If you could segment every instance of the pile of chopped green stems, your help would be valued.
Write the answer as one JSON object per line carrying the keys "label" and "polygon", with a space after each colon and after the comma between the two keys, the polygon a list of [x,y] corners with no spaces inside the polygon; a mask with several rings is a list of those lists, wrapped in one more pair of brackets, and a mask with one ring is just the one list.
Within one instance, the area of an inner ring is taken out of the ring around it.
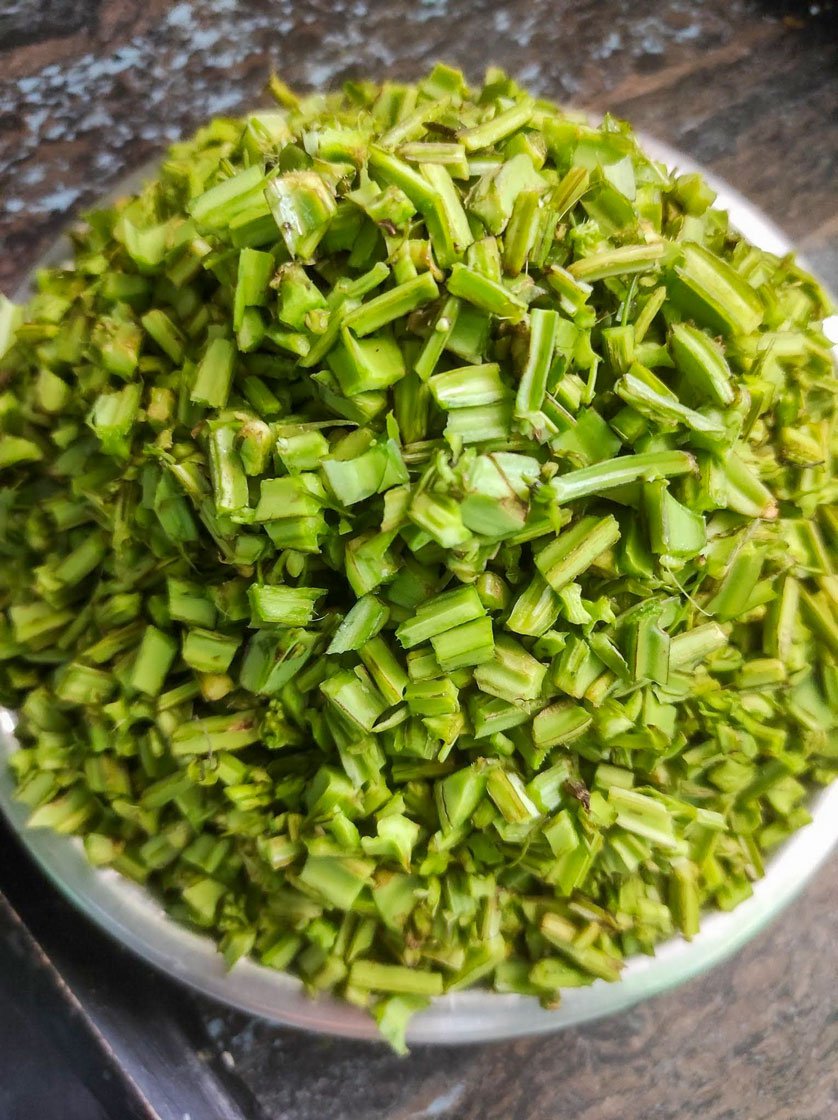
{"label": "pile of chopped green stems", "polygon": [[26,311],[2,303],[0,398],[0,701],[20,713],[13,769],[33,826],[82,835],[89,859],[149,886],[176,918],[215,936],[229,965],[246,955],[372,1010],[392,1044],[402,1048],[407,1019],[431,997],[477,985],[557,1003],[561,989],[619,978],[623,960],[678,932],[692,938],[703,907],[730,909],[749,895],[767,852],[808,821],[807,792],[836,773],[838,586],[831,559],[838,540],[833,427],[836,381],[822,322],[829,303],[802,269],[741,239],[699,175],[677,174],[646,157],[627,125],[607,117],[599,128],[530,95],[499,71],[471,90],[459,72],[440,66],[415,86],[353,82],[342,93],[299,98],[274,78],[275,108],[214,122],[171,150],[153,181],[73,231],[74,264],[42,271]]}

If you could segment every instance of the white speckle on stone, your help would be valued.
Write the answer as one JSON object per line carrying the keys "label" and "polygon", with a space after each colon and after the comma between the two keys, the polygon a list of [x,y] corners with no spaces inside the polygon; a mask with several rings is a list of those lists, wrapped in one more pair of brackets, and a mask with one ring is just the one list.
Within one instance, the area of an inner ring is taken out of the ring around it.
{"label": "white speckle on stone", "polygon": [[532,62],[519,69],[515,76],[517,81],[522,84],[536,89],[540,86],[542,79],[542,68],[540,64],[536,62]]}
{"label": "white speckle on stone", "polygon": [[35,165],[21,172],[18,178],[19,182],[25,185],[35,185],[43,181],[46,175],[45,168],[41,165]]}
{"label": "white speckle on stone", "polygon": [[616,30],[612,30],[608,34],[600,46],[592,50],[591,54],[594,59],[603,60],[608,58],[622,47],[622,38],[620,32]]}
{"label": "white speckle on stone", "polygon": [[95,107],[79,121],[79,128],[82,130],[87,130],[109,126],[113,123],[111,116],[104,106],[100,105]]}
{"label": "white speckle on stone", "polygon": [[40,202],[41,207],[50,212],[62,211],[63,212],[68,211],[81,194],[80,190],[76,188],[67,187],[57,189],[46,195],[41,197]]}
{"label": "white speckle on stone", "polygon": [[641,42],[641,48],[644,53],[652,55],[661,55],[666,51],[658,29],[655,28],[646,33]]}
{"label": "white speckle on stone", "polygon": [[415,20],[420,23],[430,21],[437,18],[447,8],[447,0],[419,0],[413,14]]}
{"label": "white speckle on stone", "polygon": [[31,133],[38,133],[38,132],[49,115],[47,109],[39,109],[25,115],[25,122],[26,126]]}
{"label": "white speckle on stone", "polygon": [[677,43],[689,42],[699,38],[702,33],[702,27],[698,24],[690,24],[683,28],[676,30],[673,37]]}
{"label": "white speckle on stone", "polygon": [[228,111],[241,105],[242,98],[240,91],[236,90],[229,91],[221,89],[208,97],[206,103],[208,114],[213,115],[219,115]]}
{"label": "white speckle on stone", "polygon": [[184,2],[175,5],[168,13],[165,21],[168,26],[173,27],[188,28],[193,20],[193,13],[191,4]]}
{"label": "white speckle on stone", "polygon": [[313,59],[305,63],[305,79],[311,86],[316,87],[325,86],[332,76],[333,72],[333,67],[328,63],[320,62]]}
{"label": "white speckle on stone", "polygon": [[503,9],[497,9],[493,17],[495,29],[499,32],[504,32],[508,31],[511,24],[511,18],[509,12]]}
{"label": "white speckle on stone", "polygon": [[464,1093],[465,1085],[461,1082],[454,1085],[446,1091],[437,1096],[419,1111],[412,1114],[409,1120],[433,1120],[446,1114],[456,1105]]}
{"label": "white speckle on stone", "polygon": [[217,44],[222,39],[222,34],[219,29],[211,28],[197,30],[190,35],[190,47],[194,50],[199,51],[203,51]]}

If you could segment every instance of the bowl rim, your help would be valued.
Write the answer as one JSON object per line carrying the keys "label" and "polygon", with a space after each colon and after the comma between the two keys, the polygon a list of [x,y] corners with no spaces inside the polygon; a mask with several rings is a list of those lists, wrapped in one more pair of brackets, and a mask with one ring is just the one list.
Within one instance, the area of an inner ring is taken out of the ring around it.
{"label": "bowl rim", "polygon": [[[629,957],[619,982],[610,985],[598,979],[590,987],[564,991],[559,1008],[547,1011],[532,997],[474,989],[437,997],[411,1020],[406,1038],[413,1044],[446,1044],[485,1042],[551,1032],[623,1011],[640,1001],[682,983],[721,962],[751,939],[790,902],[838,844],[838,782],[814,794],[809,804],[813,822],[794,834],[766,861],[765,876],[754,884],[753,894],[730,912],[714,911],[704,915],[699,933],[689,943],[677,935],[658,945],[654,956]],[[15,714],[0,706],[0,809],[43,871],[73,905],[117,941],[149,963],[205,995],[276,1023],[323,1034],[360,1039],[378,1039],[378,1028],[369,1013],[332,996],[309,997],[298,979],[245,958],[229,973],[213,940],[171,920],[158,900],[145,889],[108,868],[95,868],[87,862],[81,840],[26,828],[27,807],[14,800],[14,781],[7,761],[18,746],[14,736]],[[781,255],[792,251],[789,240],[765,215],[733,188],[675,149],[640,132],[639,143],[654,159],[685,172],[699,171],[717,193],[717,205],[728,211],[735,227],[759,247]],[[66,257],[68,243],[63,235],[35,266],[16,296],[25,298],[33,271]],[[121,180],[104,201],[133,189],[154,170],[156,160]]]}

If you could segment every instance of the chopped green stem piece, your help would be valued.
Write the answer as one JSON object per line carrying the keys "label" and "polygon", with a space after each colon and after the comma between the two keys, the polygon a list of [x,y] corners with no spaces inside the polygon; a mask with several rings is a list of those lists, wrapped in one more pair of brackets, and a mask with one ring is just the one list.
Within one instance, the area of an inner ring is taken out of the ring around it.
{"label": "chopped green stem piece", "polygon": [[666,302],[667,292],[665,286],[659,286],[649,295],[639,312],[634,323],[635,346],[640,346],[656,317]]}
{"label": "chopped green stem piece", "polygon": [[454,295],[495,316],[517,322],[523,317],[525,304],[501,283],[458,263],[453,265],[448,283],[448,290]]}
{"label": "chopped green stem piece", "polygon": [[320,175],[313,171],[293,171],[269,181],[265,189],[268,204],[290,255],[294,258],[306,260],[311,258],[337,210],[337,206],[333,193]]}
{"label": "chopped green stem piece", "polygon": [[443,979],[441,974],[403,966],[393,965],[364,960],[356,960],[351,967],[349,975],[350,985],[361,990],[430,996],[441,995],[443,990]]}
{"label": "chopped green stem piece", "polygon": [[40,461],[43,457],[43,452],[39,445],[33,441],[22,437],[4,434],[0,449],[0,471],[23,463]]}
{"label": "chopped green stem piece", "polygon": [[670,669],[691,668],[702,662],[713,653],[727,645],[728,638],[725,632],[716,623],[707,623],[684,632],[673,637],[670,644]]}
{"label": "chopped green stem piece", "polygon": [[382,637],[373,637],[359,648],[359,656],[373,679],[379,691],[388,703],[395,705],[402,699],[408,682],[408,677],[399,661]]}
{"label": "chopped green stem piece", "polygon": [[100,395],[96,400],[90,414],[89,421],[90,426],[98,438],[104,451],[115,456],[126,457],[130,449],[129,438],[137,418],[141,395],[140,385],[128,385],[119,391]]}
{"label": "chopped green stem piece", "polygon": [[239,256],[238,270],[234,301],[233,326],[238,331],[242,325],[246,309],[262,306],[267,302],[268,284],[275,270],[275,263],[273,254],[250,248],[243,248]]}
{"label": "chopped green stem piece", "polygon": [[264,174],[260,166],[255,164],[224,179],[189,202],[188,209],[195,221],[202,225],[210,227],[223,225],[231,219],[253,195],[254,191],[260,190],[264,180]]}
{"label": "chopped green stem piece", "polygon": [[571,167],[553,191],[551,198],[551,208],[555,210],[559,220],[572,209],[588,190],[590,179],[590,173],[585,167]]}
{"label": "chopped green stem piece", "polygon": [[625,246],[594,254],[575,261],[568,266],[568,271],[578,280],[590,283],[595,281],[618,276],[640,274],[658,269],[670,250],[666,242],[651,242],[646,244]]}
{"label": "chopped green stem piece", "polygon": [[227,671],[240,643],[238,637],[229,637],[223,634],[207,630],[197,629],[189,631],[183,642],[182,655],[185,662],[196,671],[207,673],[223,673]]}
{"label": "chopped green stem piece", "polygon": [[684,859],[673,861],[673,877],[670,888],[670,906],[677,925],[686,939],[690,940],[699,932],[700,900],[698,868],[691,861]]}
{"label": "chopped green stem piece", "polygon": [[510,396],[510,391],[501,379],[499,365],[495,363],[487,363],[479,366],[465,366],[434,375],[429,379],[428,384],[435,401],[442,408],[448,410],[490,404],[506,399]]}
{"label": "chopped green stem piece", "polygon": [[633,363],[635,354],[635,334],[633,324],[603,329],[603,340],[608,361],[613,370],[620,375],[626,373]]}
{"label": "chopped green stem piece", "polygon": [[538,414],[542,406],[557,337],[560,318],[556,311],[533,309],[530,315],[530,334],[528,358],[518,388],[515,407],[516,417],[531,418]]}
{"label": "chopped green stem piece", "polygon": [[776,500],[771,492],[735,452],[726,453],[722,464],[713,463],[710,469],[712,475],[720,476],[723,480],[720,505],[752,518],[776,518],[778,510]]}
{"label": "chopped green stem piece", "polygon": [[358,727],[370,732],[385,709],[386,704],[366,674],[343,671],[326,680],[320,687],[323,694],[343,717]]}
{"label": "chopped green stem piece", "polygon": [[212,430],[209,437],[210,471],[215,498],[216,508],[219,514],[228,514],[241,510],[249,504],[249,489],[241,458],[236,446],[237,433],[232,426],[224,425]]}
{"label": "chopped green stem piece", "polygon": [[453,182],[449,170],[440,163],[420,163],[421,174],[430,182],[437,194],[437,205],[430,228],[431,240],[444,247],[440,263],[445,265],[461,257],[474,238],[458,191]]}
{"label": "chopped green stem piece", "polygon": [[541,635],[551,628],[558,618],[561,602],[552,588],[540,575],[536,575],[515,601],[505,626],[514,633],[535,636]]}
{"label": "chopped green stem piece", "polygon": [[431,642],[437,662],[443,671],[448,672],[468,666],[476,666],[491,660],[494,655],[494,641],[491,619],[481,617],[432,637]]}
{"label": "chopped green stem piece", "polygon": [[670,288],[670,298],[700,325],[725,334],[749,334],[758,328],[764,317],[763,306],[756,291],[732,266],[703,246],[691,243],[683,246],[683,263],[675,268]]}
{"label": "chopped green stem piece", "polygon": [[520,824],[538,819],[540,815],[536,806],[529,797],[518,774],[496,767],[489,771],[486,785],[487,793],[505,819],[511,823]]}
{"label": "chopped green stem piece", "polygon": [[541,212],[539,206],[540,195],[538,191],[528,190],[520,193],[516,198],[504,238],[503,269],[507,276],[518,276],[526,265],[528,257],[534,246],[541,222]]}
{"label": "chopped green stem piece", "polygon": [[450,679],[426,679],[410,681],[405,690],[405,700],[411,712],[418,716],[425,717],[443,716],[457,712],[459,708],[458,696],[456,687]]}
{"label": "chopped green stem piece", "polygon": [[415,163],[424,164],[439,163],[450,168],[452,176],[463,179],[468,179],[468,166],[466,160],[465,148],[461,144],[448,142],[423,141],[403,144],[398,152],[401,157]]}
{"label": "chopped green stem piece", "polygon": [[247,590],[251,609],[251,625],[256,626],[268,625],[305,626],[312,620],[317,601],[328,592],[323,588],[273,586],[254,584]]}
{"label": "chopped green stem piece", "polygon": [[389,609],[372,595],[367,595],[358,600],[343,618],[326,651],[327,654],[337,654],[359,649],[365,645],[379,633],[389,617]]}
{"label": "chopped green stem piece", "polygon": [[66,585],[73,586],[79,583],[99,566],[106,553],[106,546],[103,537],[97,533],[93,533],[84,540],[58,564],[53,573],[54,579],[59,583]]}
{"label": "chopped green stem piece", "polygon": [[423,381],[427,381],[433,373],[450,338],[456,324],[460,305],[457,299],[449,297],[442,307],[432,327],[425,343],[415,362],[415,371]]}
{"label": "chopped green stem piece", "polygon": [[260,718],[255,711],[241,711],[229,715],[213,716],[187,722],[176,727],[170,738],[170,747],[174,755],[212,755],[221,752],[240,750],[260,740]]}
{"label": "chopped green stem piece", "polygon": [[174,363],[181,363],[184,352],[184,340],[182,334],[164,310],[155,308],[151,310],[142,317],[141,322],[146,331]]}
{"label": "chopped green stem piece", "polygon": [[329,487],[343,506],[348,507],[410,480],[398,447],[392,440],[373,446],[363,454],[351,460],[331,459],[323,460],[322,469]]}
{"label": "chopped green stem piece", "polygon": [[305,473],[284,478],[267,478],[262,480],[259,500],[253,516],[254,520],[258,522],[313,516],[320,512],[323,504],[322,485],[316,475]]}
{"label": "chopped green stem piece", "polygon": [[411,649],[423,642],[485,615],[485,610],[475,589],[471,587],[464,587],[453,591],[445,592],[429,602],[420,605],[413,618],[402,623],[396,630],[396,636],[404,649]]}
{"label": "chopped green stem piece", "polygon": [[653,604],[653,609],[647,610],[640,614],[629,632],[627,643],[626,657],[633,679],[640,682],[651,681],[661,685],[668,684],[671,658],[669,634],[659,625],[660,609]]}
{"label": "chopped green stem piece", "polygon": [[442,547],[448,549],[454,549],[467,543],[471,537],[471,532],[464,524],[460,506],[454,499],[447,496],[424,492],[417,495],[412,501],[408,512],[411,520]]}
{"label": "chopped green stem piece", "polygon": [[533,190],[543,194],[546,184],[544,179],[535,168],[530,153],[520,152],[505,160],[491,162],[467,196],[465,202],[467,210],[478,218],[493,235],[501,235],[511,218],[517,197],[524,191]]}
{"label": "chopped green stem piece", "polygon": [[556,540],[535,555],[535,565],[556,593],[587,570],[603,552],[617,542],[621,536],[619,526],[614,516],[609,516],[599,519],[592,516],[584,517],[576,524],[560,533]]}
{"label": "chopped green stem piece", "polygon": [[327,905],[346,910],[351,908],[366,884],[369,874],[367,867],[362,861],[309,855],[299,877],[301,883],[317,897],[323,900]]}
{"label": "chopped green stem piece", "polygon": [[146,628],[131,672],[130,683],[133,688],[149,696],[157,696],[161,691],[166,677],[177,653],[177,645],[171,636],[151,625]]}
{"label": "chopped green stem piece", "polygon": [[619,979],[622,962],[593,947],[582,947],[568,938],[568,934],[573,927],[557,916],[547,912],[542,919],[540,929],[543,936],[573,965],[592,976],[612,983]]}
{"label": "chopped green stem piece", "polygon": [[235,364],[235,345],[231,340],[223,338],[215,338],[210,343],[196,372],[190,395],[192,401],[216,408],[221,408],[226,405],[230,390]]}
{"label": "chopped green stem piece", "polygon": [[666,479],[644,484],[643,490],[644,506],[649,532],[649,541],[652,551],[662,556],[683,559],[687,559],[698,555],[706,545],[707,539],[704,518],[678,502],[671,494]]}
{"label": "chopped green stem piece", "polygon": [[482,799],[486,788],[486,776],[472,765],[453,773],[436,783],[435,790],[435,797],[443,830],[449,832],[467,823]]}
{"label": "chopped green stem piece", "polygon": [[440,292],[431,273],[426,272],[381,294],[368,301],[346,315],[343,321],[345,326],[349,328],[359,337],[369,334],[384,325],[405,316],[417,308],[435,299]]}
{"label": "chopped green stem piece", "polygon": [[676,365],[683,374],[686,381],[700,396],[708,398],[716,404],[722,406],[730,404],[735,397],[731,384],[731,371],[720,348],[706,335],[694,327],[682,323],[673,325],[671,329],[671,348]]}
{"label": "chopped green stem piece", "polygon": [[559,702],[542,710],[533,720],[533,738],[536,745],[543,748],[547,748],[572,741],[585,732],[592,722],[592,718],[584,708],[570,702]]}
{"label": "chopped green stem piece", "polygon": [[[834,606],[823,598],[812,595],[804,590],[801,594],[801,602],[802,612],[807,624],[816,638],[824,644],[831,652],[833,656],[838,655],[838,622]],[[727,598],[722,601],[726,609],[730,609]]]}
{"label": "chopped green stem piece", "polygon": [[652,388],[644,377],[637,375],[638,366],[634,365],[629,373],[619,379],[615,386],[615,392],[630,406],[642,415],[665,426],[683,425],[695,432],[719,436],[724,435],[724,430],[719,420],[704,415],[683,405],[677,398],[666,396]]}
{"label": "chopped green stem piece", "polygon": [[751,596],[755,589],[761,575],[765,557],[754,544],[746,543],[733,558],[726,571],[717,590],[707,605],[707,610],[718,619],[723,621],[737,618],[747,610]]}
{"label": "chopped green stem piece", "polygon": [[401,116],[399,120],[380,137],[381,147],[392,148],[427,131],[427,125],[436,121],[446,113],[451,102],[450,97],[440,90],[434,98],[428,99],[411,111]]}
{"label": "chopped green stem piece", "polygon": [[495,116],[481,124],[462,131],[458,134],[458,138],[468,152],[472,152],[489,147],[520,129],[527,124],[534,112],[534,105],[528,101],[524,101]]}
{"label": "chopped green stem piece", "polygon": [[674,451],[670,452],[652,452],[622,456],[571,472],[556,478],[550,483],[559,503],[578,500],[582,498],[601,494],[637,481],[647,481],[686,474],[696,470],[695,460],[689,453]]}
{"label": "chopped green stem piece", "polygon": [[494,660],[478,667],[475,673],[475,682],[482,691],[512,703],[537,699],[541,693],[547,667],[536,659],[511,638],[503,637],[496,640]]}

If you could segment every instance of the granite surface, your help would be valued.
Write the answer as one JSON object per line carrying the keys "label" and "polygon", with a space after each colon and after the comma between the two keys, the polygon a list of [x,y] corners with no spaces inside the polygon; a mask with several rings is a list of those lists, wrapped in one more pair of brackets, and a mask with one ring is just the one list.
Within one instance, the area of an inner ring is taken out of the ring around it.
{"label": "granite surface", "polygon": [[[293,84],[312,87],[363,74],[414,78],[439,57],[478,75],[488,62],[501,64],[543,94],[600,111],[609,108],[703,162],[747,194],[789,232],[832,288],[838,289],[838,52],[834,3],[759,3],[754,0],[511,0],[180,0],[5,0],[0,6],[0,287],[10,290],[68,217],[208,115],[235,111],[256,101],[272,67]],[[715,972],[614,1019],[549,1038],[466,1048],[419,1048],[403,1062],[380,1046],[314,1038],[245,1018],[189,994],[179,1000],[207,1061],[220,1063],[248,1097],[248,1120],[680,1120],[831,1120],[838,1115],[838,939],[835,928],[838,863],[834,859],[777,923]],[[142,967],[125,957],[126,971]]]}

